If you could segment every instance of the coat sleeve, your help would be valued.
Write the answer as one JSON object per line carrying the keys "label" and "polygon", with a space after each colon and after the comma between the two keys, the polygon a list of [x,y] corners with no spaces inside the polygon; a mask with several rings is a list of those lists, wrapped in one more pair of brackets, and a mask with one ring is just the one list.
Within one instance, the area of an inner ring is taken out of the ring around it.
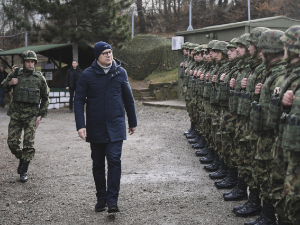
{"label": "coat sleeve", "polygon": [[131,89],[128,79],[126,71],[124,69],[124,74],[125,78],[122,84],[122,97],[124,102],[126,113],[127,111],[128,123],[130,128],[138,126],[137,125],[137,119],[136,115],[135,104]]}
{"label": "coat sleeve", "polygon": [[8,86],[10,85],[8,83],[12,80],[14,73],[12,72],[5,78],[7,79],[4,79],[0,85],[0,86],[4,93],[10,92],[12,90],[12,86]]}
{"label": "coat sleeve", "polygon": [[42,118],[47,117],[48,108],[49,104],[49,89],[46,81],[44,77],[42,75],[41,80],[40,92],[41,94],[41,100],[39,114]]}
{"label": "coat sleeve", "polygon": [[88,84],[85,73],[83,73],[80,77],[77,85],[76,92],[74,100],[74,108],[76,124],[77,131],[82,128],[84,128],[86,127],[85,122],[84,111],[84,107],[88,92]]}
{"label": "coat sleeve", "polygon": [[69,84],[69,76],[70,70],[68,70],[67,73],[65,83],[66,87],[70,87]]}

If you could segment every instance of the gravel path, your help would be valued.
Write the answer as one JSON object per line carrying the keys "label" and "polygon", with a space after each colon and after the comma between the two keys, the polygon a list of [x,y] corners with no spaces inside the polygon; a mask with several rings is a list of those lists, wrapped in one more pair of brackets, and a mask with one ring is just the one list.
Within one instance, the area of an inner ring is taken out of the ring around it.
{"label": "gravel path", "polygon": [[182,110],[144,106],[137,102],[138,127],[134,135],[128,136],[128,140],[124,142],[122,157],[122,170],[121,189],[119,199],[119,205],[121,212],[117,214],[97,213],[93,211],[96,200],[94,183],[92,173],[89,144],[79,138],[76,131],[74,121],[74,114],[67,113],[67,109],[50,110],[48,117],[42,121],[36,135],[36,155],[29,167],[29,182],[21,184],[16,170],[18,162],[10,152],[6,143],[9,118],[6,114],[7,108],[0,108],[0,224],[143,224],[207,224],[211,225],[226,224],[231,225],[240,224],[252,218],[247,219],[235,217],[231,210],[233,206],[241,204],[243,202],[224,202],[222,196],[223,191],[217,190],[200,164],[191,147],[182,133],[189,125],[186,111]]}

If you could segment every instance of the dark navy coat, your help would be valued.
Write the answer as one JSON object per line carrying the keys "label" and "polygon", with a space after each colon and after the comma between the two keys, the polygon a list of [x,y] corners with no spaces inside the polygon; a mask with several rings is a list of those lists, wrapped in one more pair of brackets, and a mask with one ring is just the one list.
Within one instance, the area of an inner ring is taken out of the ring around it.
{"label": "dark navy coat", "polygon": [[[78,82],[74,102],[74,107],[77,130],[87,127],[87,136],[86,141],[92,143],[105,143],[114,142],[127,139],[126,138],[125,109],[127,114],[129,127],[137,127],[137,121],[134,101],[130,85],[129,84],[126,70],[122,68],[120,62],[116,58],[113,62],[112,66],[107,74],[102,69],[95,60],[92,66],[83,71]],[[87,103],[86,108],[86,123],[85,125],[84,110],[85,101]]]}

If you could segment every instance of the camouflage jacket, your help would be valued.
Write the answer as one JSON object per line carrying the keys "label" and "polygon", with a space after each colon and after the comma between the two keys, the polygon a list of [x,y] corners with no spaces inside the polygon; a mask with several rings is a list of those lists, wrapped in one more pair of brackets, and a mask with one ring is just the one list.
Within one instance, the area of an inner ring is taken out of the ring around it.
{"label": "camouflage jacket", "polygon": [[[41,73],[34,71],[28,71],[24,72],[22,68],[18,71],[18,76],[28,77],[29,76],[36,75],[40,81],[39,82],[38,86],[40,90],[40,96],[41,100],[40,105],[36,104],[21,102],[15,102],[12,100],[8,110],[7,115],[14,119],[18,120],[23,119],[34,116],[38,117],[39,116],[43,117],[43,118],[47,116],[49,101],[49,89],[45,79],[42,75]],[[9,86],[9,83],[12,79],[14,75],[14,72],[11,72],[7,77],[1,84],[1,87],[4,92],[10,92],[13,88],[13,86]]]}

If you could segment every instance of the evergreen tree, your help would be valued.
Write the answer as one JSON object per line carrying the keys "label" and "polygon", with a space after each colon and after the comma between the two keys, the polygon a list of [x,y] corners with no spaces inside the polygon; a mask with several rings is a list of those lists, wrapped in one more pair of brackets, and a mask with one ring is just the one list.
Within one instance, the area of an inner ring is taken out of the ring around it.
{"label": "evergreen tree", "polygon": [[30,24],[24,22],[23,17],[15,12],[13,7],[3,4],[2,5],[8,19],[18,21],[15,25],[18,28],[25,28],[27,31],[32,30],[37,31],[46,42],[50,42],[54,39],[57,39],[61,42],[72,42],[73,46],[73,59],[78,61],[78,45],[86,44],[91,42],[104,41],[109,43],[118,48],[125,40],[130,38],[130,28],[128,22],[128,18],[127,14],[121,15],[117,13],[130,7],[131,3],[129,0],[20,0],[21,5],[29,11],[35,12],[45,20],[42,25],[39,20]]}

